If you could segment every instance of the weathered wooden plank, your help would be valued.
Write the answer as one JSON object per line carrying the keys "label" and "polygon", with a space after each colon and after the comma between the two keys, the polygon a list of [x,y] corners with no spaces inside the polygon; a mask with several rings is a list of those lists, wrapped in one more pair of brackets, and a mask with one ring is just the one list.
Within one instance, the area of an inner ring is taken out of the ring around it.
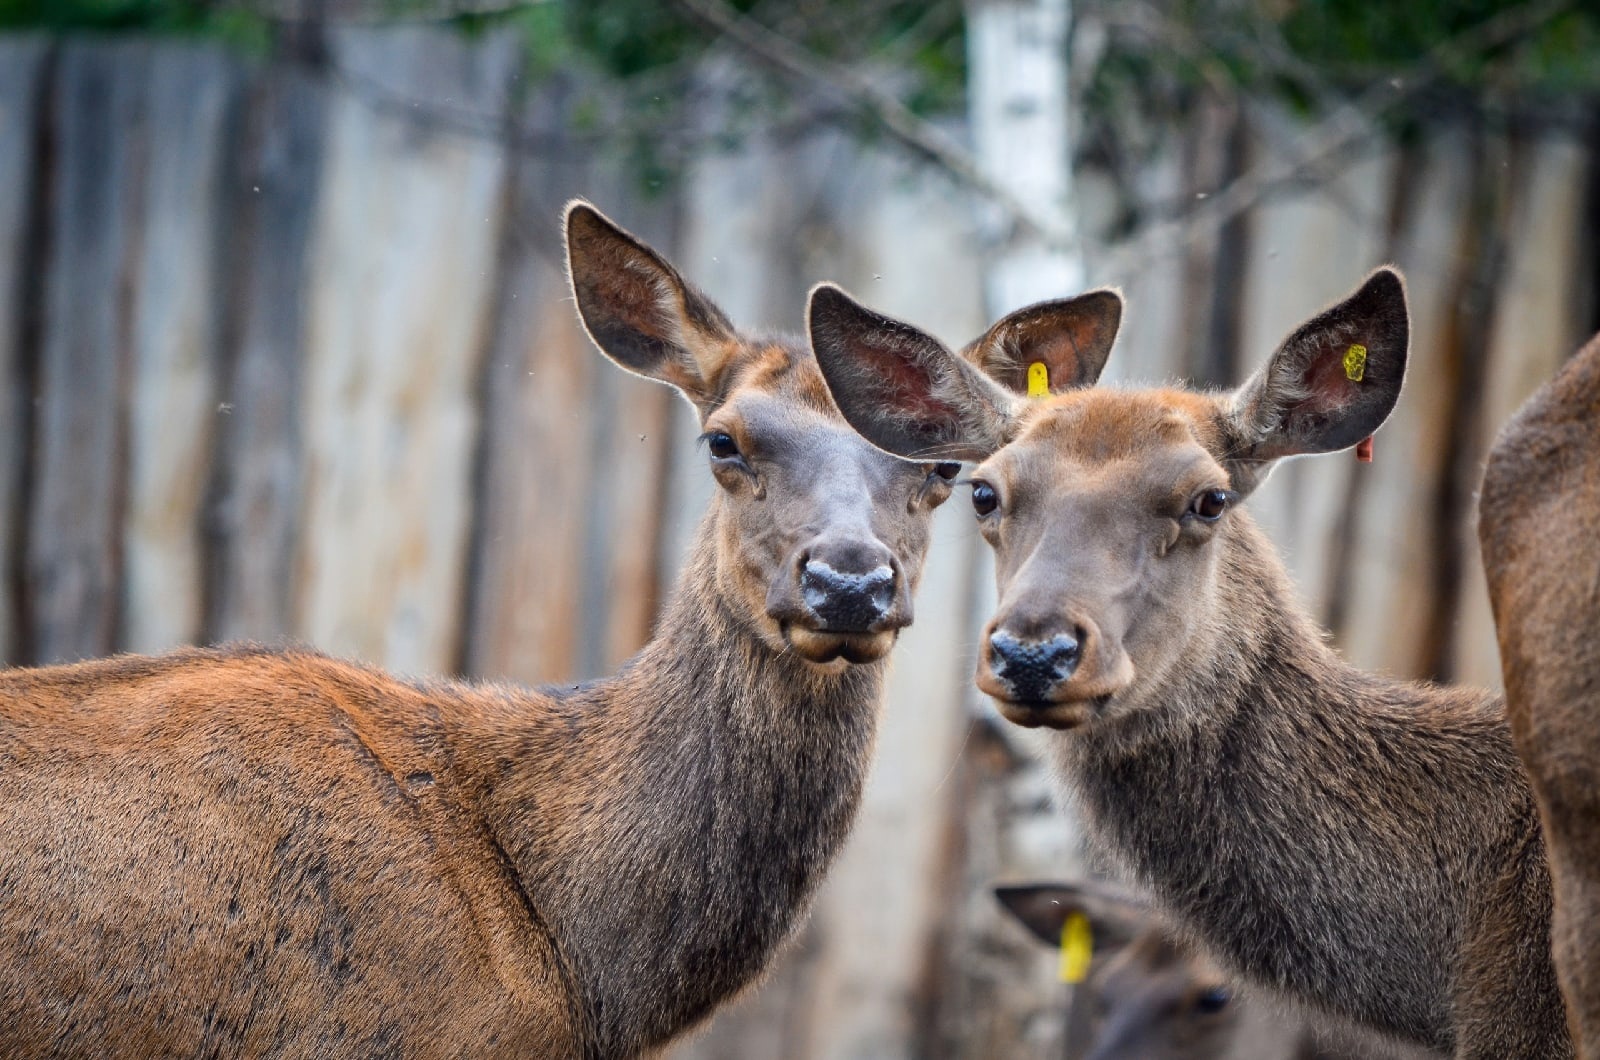
{"label": "weathered wooden plank", "polygon": [[[1246,286],[1239,342],[1229,386],[1236,386],[1261,365],[1294,327],[1332,300],[1347,293],[1386,254],[1384,225],[1392,158],[1382,155],[1353,161],[1314,189],[1261,204],[1251,215],[1253,253],[1243,276],[1234,279],[1219,273],[1215,283],[1241,282]],[[1282,553],[1302,597],[1317,615],[1326,617],[1331,591],[1329,571],[1342,543],[1337,536],[1352,474],[1371,472],[1348,455],[1290,462],[1276,469],[1247,505]],[[1256,153],[1265,156],[1291,136],[1282,118],[1262,120],[1268,129]]]}
{"label": "weathered wooden plank", "polygon": [[493,319],[480,383],[482,416],[476,472],[469,594],[461,664],[465,672],[533,683],[570,679],[581,671],[587,496],[592,487],[590,441],[596,430],[591,396],[596,379],[608,371],[582,331],[566,288],[559,217],[563,200],[583,193],[603,209],[615,210],[612,200],[592,187],[590,152],[565,142],[573,87],[566,76],[542,84],[517,119],[525,133],[552,139],[552,151],[518,157],[509,178],[511,185],[500,243]]}
{"label": "weathered wooden plank", "polygon": [[[27,303],[37,296],[36,226],[42,167],[37,151],[39,108],[44,91],[47,61],[51,47],[43,37],[0,37],[0,419],[7,427],[0,431],[0,562],[10,564],[24,529],[22,488],[28,455],[28,426],[31,415],[31,397],[23,359],[33,355],[23,344],[34,337],[26,334]],[[0,578],[0,661],[19,661],[16,640],[19,601],[15,598],[11,577]]]}
{"label": "weathered wooden plank", "polygon": [[1374,464],[1357,469],[1366,483],[1351,528],[1354,550],[1348,573],[1346,620],[1336,632],[1341,645],[1355,664],[1415,676],[1426,671],[1425,640],[1432,605],[1430,575],[1432,552],[1436,548],[1434,498],[1449,457],[1448,421],[1453,395],[1440,382],[1453,376],[1454,349],[1451,323],[1458,282],[1461,225],[1472,223],[1468,206],[1473,161],[1467,141],[1459,132],[1446,132],[1429,143],[1425,154],[1396,182],[1413,181],[1392,258],[1406,272],[1411,313],[1411,346],[1406,387],[1394,412],[1378,436]]}
{"label": "weathered wooden plank", "polygon": [[467,672],[533,682],[563,680],[577,673],[585,528],[581,500],[589,486],[587,454],[591,411],[588,400],[596,373],[605,371],[576,318],[560,269],[551,260],[532,254],[506,266],[507,302],[485,370],[484,461],[479,491],[474,596],[465,663]]}
{"label": "weathered wooden plank", "polygon": [[[1250,217],[1244,214],[1214,228],[1197,231],[1185,241],[1182,304],[1185,310],[1181,333],[1184,344],[1185,379],[1202,386],[1235,386],[1242,374],[1240,362],[1250,354],[1240,347],[1240,321],[1246,276],[1242,275],[1251,233]],[[1241,99],[1222,100],[1208,93],[1200,96],[1182,134],[1184,182],[1183,202],[1205,200],[1242,174],[1253,134]]]}
{"label": "weathered wooden plank", "polygon": [[[1122,286],[1126,302],[1120,334],[1102,377],[1106,383],[1128,381],[1144,385],[1182,379],[1189,370],[1186,356],[1184,286],[1186,259],[1181,247],[1162,248],[1127,275],[1091,275],[1090,284],[1108,283]],[[1140,197],[1147,201],[1165,202],[1177,199],[1184,184],[1178,151],[1169,149],[1141,171]],[[1097,231],[1106,220],[1100,217],[1097,224],[1086,223],[1085,228]]]}
{"label": "weathered wooden plank", "polygon": [[31,656],[40,662],[60,661],[108,653],[113,647],[117,622],[124,464],[122,400],[129,338],[125,288],[136,250],[129,211],[138,191],[143,135],[146,46],[134,43],[71,42],[63,46],[54,86],[56,148],[35,435],[34,491],[30,508],[24,577],[31,623]]}
{"label": "weathered wooden plank", "polygon": [[270,68],[252,86],[237,170],[229,175],[235,201],[227,219],[237,234],[226,244],[231,282],[229,318],[224,332],[223,395],[217,405],[217,454],[208,494],[205,635],[208,640],[273,639],[292,631],[293,565],[301,507],[302,449],[300,415],[309,280],[307,259],[325,149],[326,91],[320,83],[293,70]]}
{"label": "weathered wooden plank", "polygon": [[[1568,135],[1556,134],[1530,144],[1513,182],[1507,264],[1499,289],[1490,339],[1488,372],[1482,392],[1483,411],[1479,436],[1468,441],[1480,461],[1496,433],[1532,392],[1549,379],[1586,337],[1580,284],[1586,247],[1584,220],[1591,162],[1584,145]],[[1501,676],[1492,616],[1472,528],[1473,541],[1468,543],[1455,654],[1457,679],[1499,688]]]}
{"label": "weathered wooden plank", "polygon": [[[576,658],[576,675],[595,676],[609,673],[640,648],[650,635],[657,612],[676,581],[682,559],[663,556],[657,546],[663,521],[668,518],[668,461],[673,458],[673,406],[687,404],[670,389],[602,364],[592,378],[587,399],[592,435],[580,461],[589,484],[584,491],[583,589],[574,625],[583,631]],[[645,201],[613,180],[594,180],[591,187],[608,202],[615,202],[617,221],[672,258],[676,252],[675,199],[665,196]],[[678,440],[692,444],[699,427],[690,424]],[[704,473],[703,456],[688,458]],[[596,357],[592,347],[578,356]],[[572,313],[570,299],[563,308]]]}
{"label": "weathered wooden plank", "polygon": [[[332,104],[324,181],[314,237],[305,368],[305,513],[297,569],[296,629],[321,647],[413,671],[448,669],[456,662],[467,548],[469,481],[477,414],[474,383],[484,343],[506,167],[501,145],[380,104],[347,89]],[[349,84],[403,84],[408,93],[480,115],[504,107],[519,54],[514,36],[476,42],[409,28],[337,35],[331,59]]]}
{"label": "weathered wooden plank", "polygon": [[122,647],[145,652],[160,651],[201,638],[204,608],[201,518],[216,419],[215,374],[223,274],[217,258],[229,120],[240,83],[235,62],[219,49],[161,43],[152,50],[147,67],[149,80],[148,155],[132,306],[127,501],[123,532],[125,568]]}
{"label": "weathered wooden plank", "polygon": [[590,549],[597,549],[598,583],[605,588],[604,629],[591,641],[595,649],[583,670],[598,674],[610,673],[649,639],[657,613],[673,579],[661,570],[657,544],[666,499],[666,461],[671,453],[664,434],[671,426],[672,404],[678,400],[667,388],[615,372],[606,373],[618,390],[603,426],[594,481],[605,508],[594,514],[593,525],[604,532],[590,535]]}

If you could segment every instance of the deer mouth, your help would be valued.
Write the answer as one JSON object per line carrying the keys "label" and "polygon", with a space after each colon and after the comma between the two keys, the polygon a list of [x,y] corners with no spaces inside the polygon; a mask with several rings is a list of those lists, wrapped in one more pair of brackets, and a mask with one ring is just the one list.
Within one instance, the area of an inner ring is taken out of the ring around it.
{"label": "deer mouth", "polygon": [[875,662],[887,655],[897,639],[897,630],[886,630],[875,632],[845,632],[812,629],[795,623],[786,623],[783,627],[784,639],[791,649],[802,658],[815,664],[828,664],[841,662],[854,665]]}
{"label": "deer mouth", "polygon": [[1001,715],[1009,722],[1028,728],[1047,728],[1055,730],[1070,730],[1084,726],[1103,715],[1112,698],[1110,692],[1088,698],[1064,702],[1033,700],[1019,700],[989,693]]}

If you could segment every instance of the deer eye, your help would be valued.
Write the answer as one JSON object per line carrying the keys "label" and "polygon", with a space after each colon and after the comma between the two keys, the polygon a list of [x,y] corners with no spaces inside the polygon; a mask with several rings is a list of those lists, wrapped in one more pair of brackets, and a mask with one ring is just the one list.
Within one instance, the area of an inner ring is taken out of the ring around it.
{"label": "deer eye", "polygon": [[989,483],[977,481],[973,483],[972,502],[974,510],[979,517],[985,517],[997,509],[999,499],[997,492]]}
{"label": "deer eye", "polygon": [[715,431],[705,435],[710,455],[715,459],[723,460],[737,458],[740,454],[737,444],[730,434],[720,431]]}
{"label": "deer eye", "polygon": [[1230,504],[1236,499],[1236,495],[1228,490],[1214,488],[1202,491],[1191,501],[1186,514],[1210,524],[1220,518]]}
{"label": "deer eye", "polygon": [[1209,988],[1198,995],[1194,1002],[1195,1009],[1201,1013],[1212,1014],[1219,1012],[1229,1004],[1232,996],[1230,991],[1227,987],[1219,985]]}

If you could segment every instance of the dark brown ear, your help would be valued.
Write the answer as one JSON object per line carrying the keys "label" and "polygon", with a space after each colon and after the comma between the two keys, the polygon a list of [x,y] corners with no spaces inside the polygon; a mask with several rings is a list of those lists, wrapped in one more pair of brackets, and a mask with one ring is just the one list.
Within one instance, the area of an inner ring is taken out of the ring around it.
{"label": "dark brown ear", "polygon": [[628,371],[671,384],[703,408],[714,400],[722,372],[734,352],[737,335],[727,317],[707,298],[688,284],[664,258],[580,199],[569,204],[564,217],[569,279],[581,319],[593,341],[607,356]]}
{"label": "dark brown ear", "polygon": [[1283,343],[1258,373],[1235,392],[1225,426],[1231,450],[1230,471],[1235,473],[1235,488],[1245,493],[1257,483],[1270,462],[1287,456],[1334,451],[1351,447],[1373,434],[1395,407],[1405,375],[1409,340],[1409,319],[1403,277],[1394,267],[1375,270],[1353,294],[1300,326]]}
{"label": "dark brown ear", "polygon": [[1006,443],[1014,420],[1012,396],[930,336],[909,325],[881,315],[859,304],[837,286],[823,283],[812,290],[807,308],[807,326],[813,351],[835,401],[848,422],[869,442],[895,455],[924,460],[982,460]]}
{"label": "dark brown ear", "polygon": [[1141,899],[1112,885],[1086,880],[1076,882],[996,886],[994,892],[1001,905],[1042,942],[1053,947],[1060,946],[1063,926],[1068,916],[1076,911],[1088,917],[1093,937],[1094,951],[1098,954],[1124,946],[1153,924],[1155,915]]}
{"label": "dark brown ear", "polygon": [[1123,296],[1113,289],[1101,289],[1070,298],[1038,303],[1013,312],[994,324],[982,337],[963,350],[961,355],[1009,390],[1025,396],[1031,392],[1029,374],[1043,372],[1042,386],[1052,393],[1095,384],[1103,370],[1119,328],[1123,310]]}

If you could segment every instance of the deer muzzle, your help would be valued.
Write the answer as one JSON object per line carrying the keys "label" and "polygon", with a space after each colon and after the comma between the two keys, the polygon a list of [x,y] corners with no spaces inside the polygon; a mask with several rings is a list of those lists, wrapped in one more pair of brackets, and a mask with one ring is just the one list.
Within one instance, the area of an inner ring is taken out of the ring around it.
{"label": "deer muzzle", "polygon": [[897,631],[911,622],[911,597],[891,553],[878,542],[832,541],[799,552],[789,572],[774,584],[768,596],[768,615],[779,622],[789,643],[800,655],[814,662],[869,662],[883,656],[893,645]]}
{"label": "deer muzzle", "polygon": [[1015,629],[1000,621],[990,626],[979,661],[977,682],[981,690],[995,699],[1004,717],[1024,726],[1075,727],[1101,711],[1112,696],[1132,682],[1132,665],[1125,652],[1102,636],[1095,625],[1087,621],[1042,630],[1037,623],[1019,623]]}

